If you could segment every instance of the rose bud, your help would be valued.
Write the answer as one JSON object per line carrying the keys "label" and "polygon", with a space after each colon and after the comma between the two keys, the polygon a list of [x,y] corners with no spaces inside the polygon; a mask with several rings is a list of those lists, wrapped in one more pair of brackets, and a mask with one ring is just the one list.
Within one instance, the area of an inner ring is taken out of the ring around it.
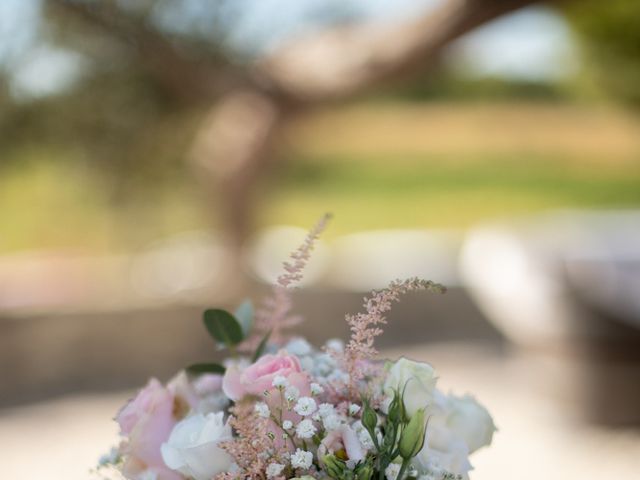
{"label": "rose bud", "polygon": [[407,426],[402,433],[399,444],[399,455],[405,460],[409,460],[417,455],[422,449],[424,445],[426,430],[425,413],[425,409],[419,409],[412,417]]}
{"label": "rose bud", "polygon": [[394,395],[393,399],[390,404],[388,410],[388,418],[393,424],[397,425],[401,423],[403,419],[402,408],[402,401],[397,391],[394,391]]}
{"label": "rose bud", "polygon": [[361,419],[362,424],[370,434],[372,438],[375,438],[375,429],[378,420],[377,415],[374,410],[370,405],[368,401],[365,401]]}
{"label": "rose bud", "polygon": [[343,479],[346,467],[345,463],[340,460],[334,455],[325,455],[322,459],[327,473],[330,477],[338,480]]}
{"label": "rose bud", "polygon": [[374,471],[372,466],[368,463],[363,463],[358,466],[355,471],[356,477],[357,480],[370,480],[373,475]]}

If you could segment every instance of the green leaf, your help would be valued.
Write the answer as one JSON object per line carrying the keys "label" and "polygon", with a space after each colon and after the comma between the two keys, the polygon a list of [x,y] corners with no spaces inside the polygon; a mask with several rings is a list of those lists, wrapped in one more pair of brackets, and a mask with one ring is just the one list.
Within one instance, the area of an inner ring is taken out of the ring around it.
{"label": "green leaf", "polygon": [[253,325],[254,317],[254,310],[252,302],[248,299],[245,299],[237,308],[234,313],[235,316],[242,328],[245,337],[247,337]]}
{"label": "green leaf", "polygon": [[212,337],[218,341],[223,343],[229,347],[233,347],[242,341],[244,337],[241,326],[233,315],[225,310],[217,309],[209,309],[204,312],[203,319],[205,326]]}
{"label": "green leaf", "polygon": [[200,374],[209,373],[224,374],[226,370],[224,366],[219,364],[213,363],[199,363],[191,365],[186,368],[187,372],[191,374]]}
{"label": "green leaf", "polygon": [[261,341],[256,350],[252,358],[252,362],[254,362],[260,358],[266,347],[272,331],[268,331]]}

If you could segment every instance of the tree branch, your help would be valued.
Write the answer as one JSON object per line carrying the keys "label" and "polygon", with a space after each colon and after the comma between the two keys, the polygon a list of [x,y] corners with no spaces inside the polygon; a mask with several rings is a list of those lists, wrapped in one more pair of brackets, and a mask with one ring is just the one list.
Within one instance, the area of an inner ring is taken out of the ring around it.
{"label": "tree branch", "polygon": [[407,76],[419,69],[427,68],[450,42],[477,27],[504,14],[537,2],[533,0],[448,0],[435,10],[430,10],[420,17],[391,24],[385,23],[354,24],[342,26],[290,42],[260,62],[255,67],[255,73],[277,95],[303,102],[318,102],[346,97],[385,82]]}
{"label": "tree branch", "polygon": [[97,2],[90,3],[71,0],[47,0],[48,6],[55,12],[72,17],[100,30],[110,37],[133,48],[142,67],[157,80],[159,84],[175,98],[192,103],[198,103],[213,99],[242,81],[246,76],[240,68],[232,67],[222,55],[211,56],[207,61],[193,57],[192,52],[183,51],[166,36],[152,28],[145,19],[124,14],[109,2]]}

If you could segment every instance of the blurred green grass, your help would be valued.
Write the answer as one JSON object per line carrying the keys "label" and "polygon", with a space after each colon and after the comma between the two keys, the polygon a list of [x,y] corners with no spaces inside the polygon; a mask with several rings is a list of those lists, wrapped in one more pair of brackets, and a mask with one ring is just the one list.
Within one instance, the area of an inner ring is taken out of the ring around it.
{"label": "blurred green grass", "polygon": [[[464,228],[485,220],[523,215],[558,208],[628,208],[640,206],[640,120],[615,111],[548,105],[460,105],[369,104],[329,111],[296,125],[288,135],[282,163],[276,165],[258,187],[260,200],[256,206],[258,225],[283,224],[310,225],[322,212],[331,211],[338,217],[329,234],[333,235],[380,228]],[[30,149],[0,173],[0,251],[40,248],[79,249],[98,253],[134,250],[158,238],[187,230],[207,228],[216,223],[185,163],[169,186],[159,187],[152,184],[125,199],[113,194],[106,178],[73,158],[73,151]]]}
{"label": "blurred green grass", "polygon": [[117,198],[105,175],[90,168],[83,162],[74,160],[72,151],[41,151],[36,149],[25,152],[0,173],[0,252],[36,249],[64,249],[87,253],[114,253],[133,250],[161,237],[186,230],[205,228],[208,220],[197,191],[185,176],[178,178],[171,189],[151,189],[142,191],[134,198]]}
{"label": "blurred green grass", "polygon": [[308,224],[309,212],[334,211],[340,219],[332,229],[335,233],[347,233],[364,229],[387,228],[433,227],[464,228],[483,220],[513,217],[556,208],[627,208],[640,205],[640,165],[610,168],[600,165],[567,164],[566,158],[535,155],[520,155],[516,158],[500,155],[464,159],[439,156],[405,158],[369,157],[364,158],[332,157],[308,159],[298,158],[281,171],[268,208],[268,224],[284,217],[295,224]]}
{"label": "blurred green grass", "polygon": [[328,235],[380,228],[465,228],[482,221],[525,215],[558,208],[632,208],[640,205],[640,120],[636,116],[602,105],[532,102],[470,102],[380,103],[369,102],[326,111],[296,125],[290,134],[291,156],[286,164],[273,173],[270,191],[271,201],[266,202],[265,224],[286,220],[294,224],[307,225],[311,215],[330,209],[339,216]]}

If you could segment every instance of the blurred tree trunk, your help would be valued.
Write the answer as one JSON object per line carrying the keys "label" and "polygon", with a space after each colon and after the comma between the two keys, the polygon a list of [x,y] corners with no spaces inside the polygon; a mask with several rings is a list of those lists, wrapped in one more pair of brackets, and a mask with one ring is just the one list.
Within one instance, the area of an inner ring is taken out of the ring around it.
{"label": "blurred tree trunk", "polygon": [[533,0],[449,0],[423,14],[405,20],[386,23],[356,23],[332,27],[286,44],[253,64],[242,66],[232,64],[221,56],[206,64],[155,31],[144,18],[120,18],[114,2],[83,2],[68,0],[48,0],[49,4],[106,32],[136,51],[141,65],[173,96],[181,101],[212,106],[196,133],[188,157],[201,184],[217,209],[227,234],[238,251],[253,226],[257,182],[270,160],[274,160],[283,128],[295,114],[312,111],[318,105],[344,100],[393,82],[397,82],[434,67],[442,50],[453,41],[471,30],[502,15],[537,2]]}
{"label": "blurred tree trunk", "polygon": [[189,156],[198,179],[213,205],[218,207],[221,220],[230,238],[233,249],[239,249],[252,228],[254,207],[256,199],[256,184],[269,163],[274,157],[274,151],[278,144],[278,138],[289,115],[289,108],[277,99],[259,90],[248,89],[230,92],[214,105],[196,133]]}
{"label": "blurred tree trunk", "polygon": [[197,134],[190,157],[204,186],[215,199],[228,234],[236,248],[240,248],[252,228],[256,197],[256,184],[268,163],[276,158],[274,151],[283,128],[293,114],[311,112],[318,105],[342,100],[393,81],[398,81],[434,66],[442,50],[452,41],[478,26],[511,11],[536,2],[532,0],[450,0],[434,11],[410,20],[389,25],[371,24],[346,25],[323,31],[284,46],[259,62],[249,72],[253,88],[230,92],[214,107]]}

